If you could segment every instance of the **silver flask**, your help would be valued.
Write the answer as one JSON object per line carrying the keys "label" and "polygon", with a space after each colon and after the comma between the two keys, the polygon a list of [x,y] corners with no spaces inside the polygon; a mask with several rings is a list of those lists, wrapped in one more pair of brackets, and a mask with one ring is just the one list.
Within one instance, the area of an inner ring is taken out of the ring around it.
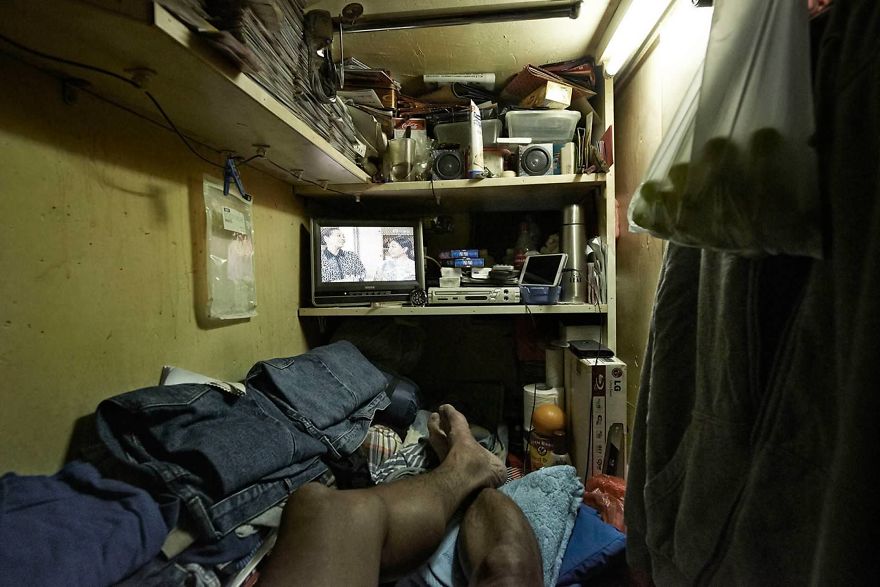
{"label": "silver flask", "polygon": [[566,266],[561,279],[561,292],[559,302],[564,303],[586,303],[588,287],[586,249],[587,242],[586,221],[584,208],[576,203],[564,207],[561,235],[561,251],[568,254]]}

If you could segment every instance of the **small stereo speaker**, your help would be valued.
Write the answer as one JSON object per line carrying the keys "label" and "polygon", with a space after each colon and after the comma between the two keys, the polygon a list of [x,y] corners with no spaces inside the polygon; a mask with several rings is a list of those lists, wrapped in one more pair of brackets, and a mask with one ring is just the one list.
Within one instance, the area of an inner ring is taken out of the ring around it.
{"label": "small stereo speaker", "polygon": [[552,175],[554,166],[553,155],[553,147],[552,143],[539,143],[535,144],[523,145],[519,147],[517,162],[517,172],[518,176],[535,176]]}
{"label": "small stereo speaker", "polygon": [[447,180],[464,178],[465,172],[463,155],[459,149],[451,149],[441,148],[432,151],[432,175],[434,179],[441,180]]}

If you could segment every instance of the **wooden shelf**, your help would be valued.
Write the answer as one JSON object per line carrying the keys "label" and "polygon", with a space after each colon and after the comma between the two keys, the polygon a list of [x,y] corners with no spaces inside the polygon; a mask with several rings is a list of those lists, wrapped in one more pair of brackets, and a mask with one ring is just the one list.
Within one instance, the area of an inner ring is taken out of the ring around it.
{"label": "wooden shelf", "polygon": [[541,314],[603,314],[607,312],[607,305],[577,304],[533,305],[515,304],[500,304],[496,305],[427,306],[423,307],[400,306],[300,308],[298,313],[300,317],[343,316],[437,316],[460,315],[518,315]]}
{"label": "wooden shelf", "polygon": [[490,210],[498,208],[541,209],[558,209],[568,203],[578,202],[596,189],[605,185],[605,174],[575,174],[566,175],[448,180],[409,182],[396,182],[381,184],[353,184],[330,185],[328,191],[316,186],[302,186],[296,191],[303,196],[336,198],[345,195],[355,196],[363,201],[371,199],[386,201],[393,200],[407,205],[420,202],[434,205],[438,202],[455,207]]}
{"label": "wooden shelf", "polygon": [[[35,2],[31,0],[11,0],[4,5],[0,31],[15,42],[48,54],[102,68],[127,77],[132,68],[148,68],[156,72],[147,82],[146,87],[185,134],[213,148],[250,156],[256,152],[255,145],[269,145],[268,157],[284,169],[300,169],[307,180],[344,184],[367,183],[368,175],[256,82],[239,71],[162,7],[146,0],[90,0],[91,4],[83,2]],[[66,65],[22,53],[23,59],[44,69],[88,81],[89,90],[164,125],[164,120],[143,92],[119,80],[81,68]],[[250,163],[290,183],[299,183],[296,179],[268,162],[257,159]],[[215,154],[203,148],[203,154],[222,163]],[[92,5],[102,3],[115,9],[103,9]]]}

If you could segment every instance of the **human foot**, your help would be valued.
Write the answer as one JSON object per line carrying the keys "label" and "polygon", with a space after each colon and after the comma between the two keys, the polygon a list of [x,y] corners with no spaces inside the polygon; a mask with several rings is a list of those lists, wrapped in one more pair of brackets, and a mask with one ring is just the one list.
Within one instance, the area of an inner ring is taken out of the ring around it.
{"label": "human foot", "polygon": [[446,404],[439,406],[436,418],[429,418],[429,431],[435,426],[435,432],[428,437],[436,439],[441,450],[446,450],[442,454],[431,439],[432,446],[444,462],[462,466],[467,473],[479,486],[498,487],[506,480],[506,468],[500,459],[478,443],[473,436],[466,418],[451,405]]}
{"label": "human foot", "polygon": [[428,437],[429,443],[439,458],[441,462],[445,459],[449,451],[449,440],[445,432],[441,427],[440,413],[434,412],[429,415],[427,426],[428,430]]}

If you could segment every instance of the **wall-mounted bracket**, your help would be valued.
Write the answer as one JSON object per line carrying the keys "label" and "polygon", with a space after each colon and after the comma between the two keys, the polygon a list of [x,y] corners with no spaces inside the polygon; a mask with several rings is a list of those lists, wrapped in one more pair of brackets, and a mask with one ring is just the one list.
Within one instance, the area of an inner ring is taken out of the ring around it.
{"label": "wall-mounted bracket", "polygon": [[74,78],[73,77],[61,79],[61,97],[63,102],[68,105],[72,105],[78,102],[80,91],[91,86],[89,81],[79,78]]}

